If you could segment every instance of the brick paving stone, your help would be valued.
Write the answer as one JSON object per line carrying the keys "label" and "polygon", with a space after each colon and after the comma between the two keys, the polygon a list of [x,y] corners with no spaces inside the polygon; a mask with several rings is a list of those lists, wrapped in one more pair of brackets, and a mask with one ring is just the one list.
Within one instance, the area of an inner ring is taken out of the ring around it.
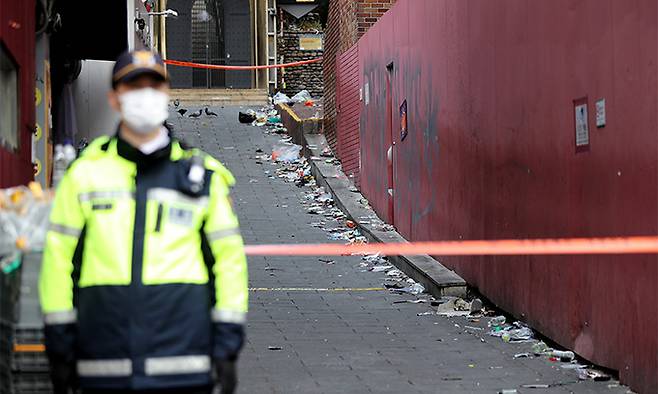
{"label": "brick paving stone", "polygon": [[[495,393],[502,389],[518,388],[520,393],[529,391],[518,387],[531,383],[561,383],[565,385],[531,392],[554,393],[627,392],[625,387],[608,387],[611,382],[578,382],[574,371],[566,371],[544,359],[512,359],[516,352],[529,351],[530,344],[512,345],[503,343],[499,339],[485,336],[483,344],[479,336],[464,333],[463,325],[474,325],[465,320],[415,315],[431,309],[427,304],[392,304],[397,300],[408,298],[383,291],[348,292],[294,291],[271,291],[251,292],[247,342],[240,360],[240,393]],[[277,178],[271,179],[265,171],[273,175],[277,167],[268,162],[255,159],[257,148],[269,153],[272,147],[281,137],[266,134],[259,128],[237,123],[239,107],[212,107],[218,118],[183,119],[175,113],[170,120],[180,138],[218,158],[231,170],[237,180],[232,196],[241,224],[243,235],[247,244],[329,242],[325,232],[310,225],[320,217],[307,214],[301,202],[303,189]],[[315,257],[249,257],[250,286],[257,288],[301,287],[308,288],[369,288],[382,286],[385,274],[362,271],[359,257],[332,257],[336,264],[327,265]],[[268,350],[269,346],[279,346],[282,350]]]}

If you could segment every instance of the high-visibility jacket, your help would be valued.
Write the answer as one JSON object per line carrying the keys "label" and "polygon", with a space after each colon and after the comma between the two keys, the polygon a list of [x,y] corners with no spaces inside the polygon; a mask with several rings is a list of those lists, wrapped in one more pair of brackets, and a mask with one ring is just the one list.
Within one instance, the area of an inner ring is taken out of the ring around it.
{"label": "high-visibility jacket", "polygon": [[[235,179],[219,162],[199,151],[185,149],[174,139],[167,147],[146,156],[119,137],[102,137],[93,142],[69,168],[58,187],[50,217],[39,287],[41,305],[44,313],[46,348],[51,361],[76,363],[81,388],[148,389],[211,385],[211,371],[214,360],[235,360],[243,343],[245,321],[248,303],[247,267],[243,243],[229,197],[229,189]],[[192,183],[189,173],[193,161],[199,162],[202,156],[204,173],[201,182]]]}

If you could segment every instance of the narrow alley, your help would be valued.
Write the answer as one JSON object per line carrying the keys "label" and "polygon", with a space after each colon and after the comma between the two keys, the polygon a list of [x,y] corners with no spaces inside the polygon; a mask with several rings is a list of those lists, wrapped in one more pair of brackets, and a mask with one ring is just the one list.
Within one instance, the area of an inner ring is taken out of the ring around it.
{"label": "narrow alley", "polygon": [[[531,343],[505,344],[501,339],[487,335],[487,318],[449,318],[436,316],[429,295],[396,294],[383,287],[387,272],[371,272],[361,256],[335,258],[293,257],[249,257],[249,265],[251,293],[246,346],[239,363],[240,393],[492,393],[513,389],[519,392],[575,393],[628,392],[614,380],[604,382],[580,381],[575,370],[559,362],[551,362],[544,358],[513,357],[531,351]],[[179,138],[217,157],[230,169],[238,181],[232,196],[240,221],[242,233],[247,244],[329,242],[328,233],[317,225],[321,215],[308,213],[307,197],[312,190],[308,185],[300,187],[277,176],[276,169],[281,167],[265,157],[284,135],[267,134],[263,128],[238,123],[239,107],[211,108],[219,116],[191,119],[174,113],[170,119]],[[327,226],[339,226],[344,220],[327,219]]]}

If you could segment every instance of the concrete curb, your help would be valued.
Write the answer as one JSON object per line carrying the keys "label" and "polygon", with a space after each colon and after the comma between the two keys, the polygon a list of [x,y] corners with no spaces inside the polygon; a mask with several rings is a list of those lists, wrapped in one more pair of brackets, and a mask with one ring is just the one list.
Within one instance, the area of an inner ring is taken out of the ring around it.
{"label": "concrete curb", "polygon": [[[375,211],[359,202],[365,199],[361,193],[352,191],[350,182],[338,166],[326,162],[324,158],[318,160],[322,152],[328,145],[323,134],[302,134],[300,143],[304,146],[303,153],[311,164],[311,169],[314,176],[319,185],[324,187],[333,197],[337,206],[352,220],[357,223],[360,231],[372,242],[409,242],[395,231],[382,231],[375,228],[370,224],[361,222],[377,217]],[[428,255],[412,256],[390,256],[389,260],[407,275],[423,285],[429,293],[436,297],[447,296],[465,296],[467,292],[467,286],[465,280]]]}
{"label": "concrete curb", "polygon": [[322,126],[322,119],[314,117],[308,118],[300,118],[291,107],[285,104],[277,105],[283,124],[288,130],[289,135],[299,144],[303,138],[303,135],[308,134],[316,134],[320,133]]}

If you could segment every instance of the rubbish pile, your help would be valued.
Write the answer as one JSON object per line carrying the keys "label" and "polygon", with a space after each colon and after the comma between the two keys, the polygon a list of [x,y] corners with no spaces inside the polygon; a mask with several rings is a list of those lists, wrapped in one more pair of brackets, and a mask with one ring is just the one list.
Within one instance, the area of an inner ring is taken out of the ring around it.
{"label": "rubbish pile", "polygon": [[478,336],[482,342],[486,342],[485,336],[500,338],[503,342],[513,344],[521,344],[526,343],[531,344],[530,351],[513,354],[513,359],[543,357],[550,362],[560,363],[560,368],[568,370],[575,370],[579,379],[586,380],[606,381],[611,379],[610,375],[586,365],[579,363],[574,352],[557,350],[550,347],[543,341],[536,339],[536,334],[530,327],[519,321],[509,322],[506,316],[497,314],[495,310],[487,308],[480,299],[476,298],[470,301],[457,297],[443,297],[437,300],[431,300],[432,305],[438,304],[436,314],[443,317],[468,319],[468,323],[486,323],[485,327],[455,324],[456,327],[463,328],[465,333]]}
{"label": "rubbish pile", "polygon": [[[400,270],[396,268],[383,256],[379,254],[370,254],[362,257],[362,261],[359,266],[366,271],[383,274],[385,275],[383,286],[393,293],[398,294],[407,294],[417,296],[425,293],[425,289],[423,285],[410,278]],[[413,300],[402,300],[394,303],[426,303],[427,299],[415,299]]]}
{"label": "rubbish pile", "polygon": [[250,124],[256,127],[261,127],[268,126],[264,131],[268,134],[285,134],[287,130],[282,123],[278,110],[275,109],[274,105],[267,105],[258,110],[248,109],[244,111],[240,111],[238,115],[238,122],[245,124]]}
{"label": "rubbish pile", "polygon": [[[575,370],[579,379],[600,380],[609,380],[610,376],[602,372],[578,363],[574,352],[556,350],[548,347],[545,343],[535,339],[536,335],[530,327],[519,321],[509,322],[506,316],[497,315],[496,310],[486,307],[479,298],[468,300],[458,297],[442,297],[438,299],[426,294],[424,286],[397,269],[386,257],[379,254],[363,255],[359,266],[365,272],[371,272],[382,276],[383,286],[394,294],[407,295],[392,304],[430,304],[434,309],[416,313],[420,317],[436,315],[444,317],[468,319],[469,324],[454,324],[466,333],[478,336],[481,342],[486,342],[486,337],[500,338],[503,342],[511,344],[532,343],[531,351],[515,354],[514,359],[543,357],[552,362],[559,362],[561,368]],[[350,220],[336,205],[331,195],[325,188],[318,185],[312,174],[310,162],[301,155],[303,147],[293,143],[291,137],[285,137],[273,144],[272,151],[267,153],[258,148],[256,158],[258,165],[267,163],[276,168],[263,170],[271,178],[278,178],[303,188],[301,202],[307,213],[315,218],[309,225],[324,230],[330,240],[348,243],[366,243],[368,239],[358,230],[358,224],[369,225],[377,231],[395,231],[394,227],[385,223],[376,216],[364,216]],[[287,132],[273,106],[267,106],[258,111],[249,110],[240,114],[241,121],[261,127],[266,134],[282,134]],[[310,160],[338,164],[330,149],[326,149],[318,156],[311,157]],[[281,100],[290,101],[284,94],[277,94],[272,102],[277,103]],[[317,259],[327,265],[335,265],[337,261],[330,259]],[[370,205],[366,199],[360,202],[365,206]]]}
{"label": "rubbish pile", "polygon": [[[311,172],[311,166],[308,160],[301,155],[302,147],[293,143],[289,136],[274,143],[271,155],[258,148],[255,158],[258,164],[270,163],[277,168],[273,170],[265,169],[265,173],[271,178],[279,178],[286,182],[293,183],[299,187],[306,187],[302,193],[301,202],[307,213],[317,217],[310,225],[325,231],[328,239],[352,244],[359,243],[366,243],[367,239],[358,228],[357,222],[348,218],[336,205],[332,195],[323,187],[318,185]],[[384,274],[384,287],[397,294],[406,294],[417,296],[425,292],[425,288],[389,263],[385,257],[378,255],[363,255],[360,267],[367,271]],[[246,123],[261,127],[267,133],[273,134],[286,131],[280,123],[277,111],[269,105],[258,111],[248,110],[240,114],[240,118]],[[375,225],[380,231],[390,231],[394,229],[376,217],[359,218],[358,223]],[[311,160],[324,160],[335,165],[336,159],[328,148],[321,153],[321,157],[312,157]],[[274,97],[274,102],[286,99],[281,93]],[[319,260],[328,265],[336,264],[334,260]],[[427,302],[427,300],[403,300],[415,303]],[[269,121],[264,119],[269,115]]]}
{"label": "rubbish pile", "polygon": [[310,93],[306,90],[302,90],[290,98],[285,94],[281,92],[276,93],[271,99],[272,103],[276,105],[280,104],[293,105],[297,103],[302,103],[306,106],[310,106],[311,107],[315,105],[314,101]]}
{"label": "rubbish pile", "polygon": [[7,274],[19,267],[21,253],[41,250],[44,244],[49,220],[49,214],[53,195],[51,191],[43,191],[39,183],[33,182],[27,186],[23,186],[0,190],[0,269]]}

